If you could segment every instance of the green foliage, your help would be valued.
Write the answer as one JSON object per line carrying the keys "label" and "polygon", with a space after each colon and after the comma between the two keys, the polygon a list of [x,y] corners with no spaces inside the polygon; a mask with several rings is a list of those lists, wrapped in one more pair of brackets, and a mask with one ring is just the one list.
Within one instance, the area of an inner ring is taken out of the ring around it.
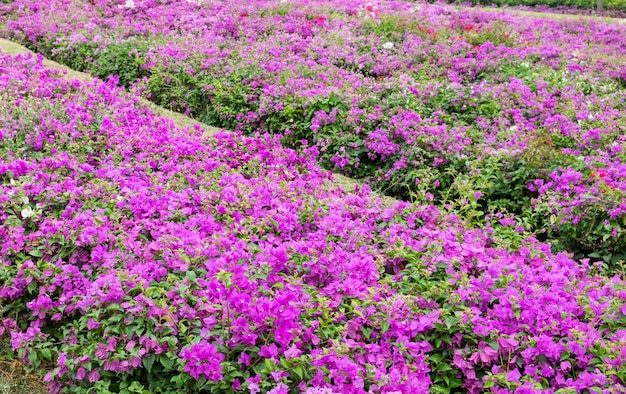
{"label": "green foliage", "polygon": [[285,4],[279,4],[277,5],[273,8],[265,8],[260,12],[259,16],[263,18],[269,17],[280,16],[284,16],[288,14],[294,7],[293,5],[287,3]]}
{"label": "green foliage", "polygon": [[401,42],[403,38],[406,34],[411,34],[419,36],[423,38],[429,37],[436,38],[435,29],[427,25],[422,21],[413,19],[409,19],[404,17],[392,14],[384,14],[377,20],[371,19],[363,21],[361,28],[365,31],[376,35],[386,40],[390,41]]}
{"label": "green foliage", "polygon": [[127,87],[139,79],[149,75],[148,71],[142,67],[145,62],[145,54],[152,43],[143,40],[135,39],[128,39],[128,40],[110,44],[104,49],[99,50],[98,54],[88,66],[92,74],[104,80],[113,75],[117,75],[121,86]]}
{"label": "green foliage", "polygon": [[[497,6],[530,6],[567,7],[583,9],[593,9],[597,8],[597,0],[471,0],[472,5]],[[626,2],[623,0],[604,0],[604,9],[626,10]],[[447,1],[453,3],[469,3],[464,0],[455,0],[453,1]],[[434,2],[434,0],[429,0],[429,2]]]}
{"label": "green foliage", "polygon": [[95,52],[98,48],[100,44],[90,41],[80,42],[70,46],[67,42],[56,43],[52,40],[47,42],[42,40],[42,42],[33,44],[36,50],[48,57],[54,60],[66,65],[71,68],[78,71],[86,71],[90,65],[89,59],[93,59]]}
{"label": "green foliage", "polygon": [[[549,228],[548,234],[556,250],[573,252],[579,258],[590,258],[595,261],[603,261],[605,269],[608,273],[623,272],[623,264],[626,259],[626,215],[622,215],[616,218],[610,218],[606,211],[612,206],[608,199],[594,204],[587,204],[573,211],[580,219],[575,222],[564,219],[563,215],[550,215],[551,226]],[[539,205],[537,209],[544,212],[548,211],[545,206]]]}
{"label": "green foliage", "polygon": [[258,125],[257,117],[246,120],[245,116],[258,110],[258,87],[251,86],[251,82],[261,75],[262,71],[258,66],[251,65],[236,68],[230,73],[192,72],[185,68],[181,70],[178,66],[166,67],[157,69],[149,76],[145,85],[149,97],[157,104],[172,110],[184,113],[209,125],[234,129],[243,127],[247,131],[251,130],[253,125]]}

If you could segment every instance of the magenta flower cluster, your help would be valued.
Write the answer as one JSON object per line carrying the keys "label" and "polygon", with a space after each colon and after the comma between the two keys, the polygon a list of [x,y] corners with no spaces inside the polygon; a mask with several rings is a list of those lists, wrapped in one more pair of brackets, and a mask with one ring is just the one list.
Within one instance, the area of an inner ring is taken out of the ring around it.
{"label": "magenta flower cluster", "polygon": [[[623,81],[621,53],[625,28],[619,25],[524,18],[500,13],[458,12],[439,6],[425,6],[401,2],[385,2],[375,6],[365,1],[234,1],[224,5],[212,2],[136,0],[130,8],[107,1],[70,4],[73,19],[67,20],[40,10],[60,7],[53,0],[45,2],[16,1],[4,7],[9,20],[3,34],[67,61],[99,73],[97,59],[126,42],[137,43],[139,48],[130,52],[132,66],[143,70],[135,73],[148,79],[136,87],[147,95],[177,109],[202,117],[201,110],[187,91],[163,93],[169,83],[184,79],[187,88],[204,92],[224,123],[244,128],[270,122],[272,114],[285,114],[277,126],[283,132],[299,127],[290,109],[311,106],[335,93],[350,111],[323,109],[310,113],[310,127],[322,152],[330,139],[321,132],[340,121],[346,135],[334,136],[332,162],[347,171],[365,165],[360,161],[371,158],[396,164],[399,168],[424,160],[435,166],[455,160],[505,149],[512,152],[524,148],[540,128],[549,128],[574,140],[569,145],[593,146],[616,135],[623,113],[612,81]],[[233,74],[245,73],[243,98],[249,102],[240,108],[219,100],[221,93],[238,93],[229,89]],[[390,177],[397,169],[382,167],[375,176]],[[373,26],[381,22],[389,24],[389,32]],[[122,76],[126,69],[110,70]],[[533,80],[534,87],[527,84],[523,77]],[[351,153],[365,147],[362,155]],[[161,87],[159,78],[169,82]],[[592,91],[581,95],[582,88]]]}
{"label": "magenta flower cluster", "polygon": [[221,368],[220,362],[224,360],[224,355],[218,352],[217,348],[213,345],[205,342],[194,344],[180,352],[180,356],[186,363],[184,370],[197,380],[201,376],[216,382],[222,379]]}
{"label": "magenta flower cluster", "polygon": [[[347,192],[328,183],[333,178],[319,163],[389,188],[402,182],[425,190],[424,204],[438,203],[453,171],[473,181],[467,200],[496,202],[516,174],[514,164],[532,174],[522,179],[520,195],[531,194],[533,214],[545,215],[558,236],[570,235],[587,249],[619,250],[625,241],[624,101],[624,26],[594,23],[551,21],[394,1],[161,0],[15,1],[0,5],[0,33],[76,67],[92,70],[109,82],[69,82],[43,65],[41,58],[0,55],[0,335],[24,363],[34,368],[52,364],[45,378],[53,392],[97,392],[404,393],[455,391],[507,393],[626,392],[626,281],[608,274],[602,265],[559,252],[523,231],[522,218],[498,212],[496,224],[474,228],[451,208],[400,202],[390,207],[363,186]],[[118,86],[120,81],[138,94],[208,122],[237,129],[209,138],[200,127],[183,129],[158,116]],[[441,179],[415,179],[431,170]]]}
{"label": "magenta flower cluster", "polygon": [[0,332],[26,364],[35,366],[48,359],[56,365],[46,376],[53,392],[93,388],[102,393],[133,389],[169,392],[210,390],[285,393],[294,388],[310,393],[425,392],[436,387],[461,387],[468,392],[554,392],[561,388],[615,392],[624,391],[626,285],[621,279],[598,276],[596,268],[576,262],[565,254],[552,255],[549,246],[528,237],[518,252],[499,247],[491,231],[465,228],[457,216],[442,213],[435,207],[402,203],[386,208],[365,189],[350,194],[326,186],[330,175],[316,166],[312,157],[281,147],[272,137],[246,138],[234,133],[207,138],[200,129],[180,129],[151,112],[111,83],[67,82],[42,65],[42,59],[3,56],[0,83],[5,98],[0,116],[2,135],[0,170],[2,265],[0,295],[4,308]]}
{"label": "magenta flower cluster", "polygon": [[[511,196],[497,194],[514,182],[518,189],[539,178],[549,190],[554,179],[551,174],[572,170],[589,174],[592,162],[601,167],[623,164],[623,154],[610,153],[623,148],[625,68],[622,56],[626,26],[592,21],[563,21],[476,11],[459,11],[450,7],[398,1],[372,2],[364,0],[230,1],[226,4],[210,1],[160,1],[156,0],[65,2],[19,0],[0,6],[7,22],[0,32],[71,66],[89,70],[105,79],[113,74],[145,97],[208,123],[253,133],[260,129],[284,134],[286,143],[299,147],[303,141],[319,150],[319,161],[325,166],[368,181],[370,185],[400,197],[408,197],[423,169],[430,169],[442,182],[432,185],[428,195],[441,195],[453,184],[448,172],[489,167],[487,161],[497,157],[504,169],[495,184],[474,179],[473,186],[487,204],[523,197],[521,192]],[[590,216],[591,221],[610,219],[612,228],[624,218],[619,207],[605,202],[606,210]],[[511,161],[529,166],[529,175],[519,179],[511,175]],[[50,10],[66,8],[73,18],[65,18]],[[620,170],[610,171],[614,182],[624,182]],[[548,212],[549,199],[564,199],[545,196],[541,212]],[[520,201],[508,201],[504,207],[512,211]],[[533,210],[528,198],[522,209]],[[616,245],[606,247],[616,253]],[[563,235],[569,230],[556,228]]]}

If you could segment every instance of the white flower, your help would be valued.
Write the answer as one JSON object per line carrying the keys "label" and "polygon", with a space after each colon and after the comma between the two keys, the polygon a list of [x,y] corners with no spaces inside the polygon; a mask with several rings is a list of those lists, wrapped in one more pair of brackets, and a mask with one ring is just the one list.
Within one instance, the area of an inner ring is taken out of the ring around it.
{"label": "white flower", "polygon": [[134,0],[126,0],[125,4],[121,5],[118,5],[119,8],[133,9],[135,8],[135,4]]}
{"label": "white flower", "polygon": [[34,212],[32,208],[31,207],[27,207],[21,210],[21,214],[22,218],[28,218],[34,216]]}
{"label": "white flower", "polygon": [[390,42],[386,42],[381,46],[385,49],[392,49],[394,47],[394,43]]}

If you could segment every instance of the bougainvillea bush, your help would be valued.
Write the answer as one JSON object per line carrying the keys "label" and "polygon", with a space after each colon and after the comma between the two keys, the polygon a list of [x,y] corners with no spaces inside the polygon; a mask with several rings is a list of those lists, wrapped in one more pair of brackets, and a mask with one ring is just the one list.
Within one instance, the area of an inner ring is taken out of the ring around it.
{"label": "bougainvillea bush", "polygon": [[0,298],[0,338],[9,342],[17,358],[34,368],[46,368],[51,392],[144,393],[223,392],[240,393],[450,393],[623,392],[626,388],[626,283],[617,276],[601,275],[601,267],[573,260],[567,253],[552,254],[550,246],[518,231],[514,219],[501,217],[498,226],[470,229],[459,216],[442,212],[436,206],[404,203],[388,207],[362,187],[350,194],[327,184],[331,175],[315,164],[316,147],[301,153],[281,146],[276,138],[264,133],[252,138],[233,133],[207,137],[200,128],[180,129],[151,112],[116,86],[117,81],[84,83],[62,79],[60,73],[43,67],[41,58],[1,56],[0,61]]}
{"label": "bougainvillea bush", "polygon": [[[321,166],[365,181],[373,188],[407,201],[433,202],[442,208],[458,201],[475,202],[473,222],[484,226],[490,214],[514,215],[520,224],[552,242],[557,250],[569,250],[584,258],[603,259],[613,267],[623,257],[625,209],[618,201],[626,198],[623,167],[626,71],[626,26],[592,21],[559,21],[476,11],[459,11],[443,6],[400,1],[370,2],[359,0],[240,0],[236,1],[94,0],[19,0],[0,7],[5,22],[0,34],[77,69],[86,70],[104,79],[116,74],[122,84],[163,106],[185,113],[206,123],[241,131],[249,135],[261,130],[281,135],[284,147],[317,147]],[[602,182],[591,174],[607,172],[613,185],[609,193],[602,193]],[[581,201],[574,187],[600,186]],[[583,178],[574,185],[565,175],[575,171]],[[575,230],[578,219],[586,223],[585,230]],[[534,181],[544,182],[542,187],[532,188]],[[590,233],[590,240],[578,235]]]}

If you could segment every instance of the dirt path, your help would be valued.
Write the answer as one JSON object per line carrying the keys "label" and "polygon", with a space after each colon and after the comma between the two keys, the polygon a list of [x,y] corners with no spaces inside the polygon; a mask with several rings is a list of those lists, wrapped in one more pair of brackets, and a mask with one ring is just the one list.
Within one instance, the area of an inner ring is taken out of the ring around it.
{"label": "dirt path", "polygon": [[567,20],[582,21],[580,20],[594,21],[608,23],[613,23],[626,24],[626,19],[624,18],[601,17],[592,15],[564,14],[551,13],[531,11],[521,10],[506,7],[502,8],[476,6],[478,7],[471,7],[455,6],[456,9],[468,11],[489,12],[509,13],[509,14],[542,19]]}

